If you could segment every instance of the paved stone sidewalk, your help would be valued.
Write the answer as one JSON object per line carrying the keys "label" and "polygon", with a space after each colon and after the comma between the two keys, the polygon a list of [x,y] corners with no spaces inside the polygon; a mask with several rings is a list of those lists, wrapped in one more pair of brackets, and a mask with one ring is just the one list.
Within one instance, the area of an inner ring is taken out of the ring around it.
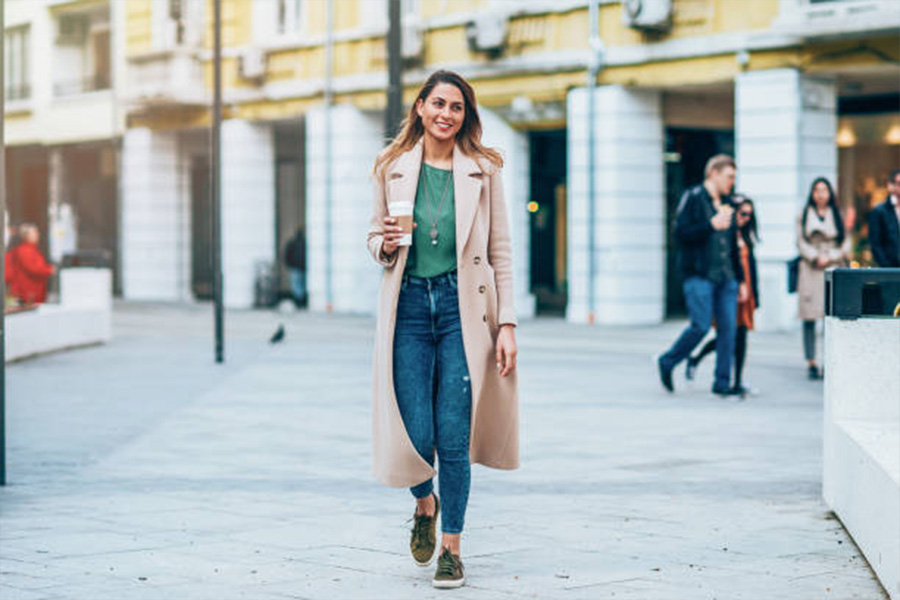
{"label": "paved stone sidewalk", "polygon": [[[370,319],[252,312],[228,313],[228,365],[212,365],[209,309],[117,305],[115,342],[107,346],[48,356],[8,368],[9,486],[0,490],[0,598],[96,600],[311,599],[499,598],[679,600],[747,600],[885,599],[884,594],[856,547],[820,499],[822,385],[805,381],[797,336],[751,334],[748,379],[763,392],[745,402],[717,400],[708,393],[712,362],[702,365],[695,388],[687,387],[679,369],[675,397],[661,391],[649,358],[675,338],[679,324],[650,328],[586,328],[543,319],[520,326],[523,469],[507,473],[475,467],[463,549],[470,585],[452,593],[430,588],[431,569],[419,570],[406,555],[412,503],[407,491],[380,487],[369,476],[369,389],[373,323]],[[280,320],[287,326],[286,342],[272,347],[265,342]]]}

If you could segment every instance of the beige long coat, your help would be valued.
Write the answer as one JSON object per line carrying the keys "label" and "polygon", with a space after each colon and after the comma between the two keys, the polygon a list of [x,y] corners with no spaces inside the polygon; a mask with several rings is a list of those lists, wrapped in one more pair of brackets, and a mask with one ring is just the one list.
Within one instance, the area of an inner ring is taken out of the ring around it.
{"label": "beige long coat", "polygon": [[[512,469],[519,467],[517,380],[515,372],[500,378],[496,364],[495,347],[500,324],[517,324],[514,306],[513,269],[507,210],[498,169],[489,162],[467,156],[456,146],[452,158],[456,219],[456,239],[459,306],[463,340],[472,389],[472,414],[470,436],[470,461],[495,468]],[[373,468],[375,477],[384,484],[394,487],[407,487],[418,484],[433,476],[436,472],[416,451],[406,431],[399,409],[393,385],[393,347],[397,303],[409,249],[403,246],[386,261],[381,253],[383,238],[383,217],[388,215],[388,202],[399,200],[414,203],[423,153],[423,143],[420,139],[415,147],[381,169],[380,176],[374,177],[374,199],[368,247],[374,259],[384,267],[379,297],[374,358],[373,393]]]}
{"label": "beige long coat", "polygon": [[803,212],[797,217],[797,244],[801,259],[799,264],[797,289],[798,297],[798,315],[801,320],[814,320],[824,317],[824,269],[818,267],[816,260],[819,255],[827,257],[829,263],[825,268],[845,265],[850,257],[851,245],[849,231],[839,247],[837,241],[838,232],[832,211],[828,210],[823,220],[819,219],[813,206],[805,209],[809,212],[806,221],[805,236],[802,223]]}

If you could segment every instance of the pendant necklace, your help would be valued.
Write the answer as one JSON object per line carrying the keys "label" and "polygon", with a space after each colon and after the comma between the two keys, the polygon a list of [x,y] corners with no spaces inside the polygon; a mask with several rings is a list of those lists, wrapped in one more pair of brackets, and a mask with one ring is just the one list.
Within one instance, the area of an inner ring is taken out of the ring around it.
{"label": "pendant necklace", "polygon": [[429,215],[431,216],[432,224],[430,231],[430,237],[432,246],[437,246],[438,242],[438,234],[437,223],[442,211],[452,177],[452,169],[451,169],[444,188],[436,216],[432,211],[432,207],[429,201],[428,186],[427,182],[425,182],[424,189],[424,199],[429,211]]}

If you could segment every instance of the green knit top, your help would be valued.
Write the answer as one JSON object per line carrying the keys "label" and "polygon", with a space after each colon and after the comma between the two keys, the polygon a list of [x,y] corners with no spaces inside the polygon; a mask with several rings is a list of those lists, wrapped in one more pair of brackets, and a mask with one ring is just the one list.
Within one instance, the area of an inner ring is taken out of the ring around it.
{"label": "green knit top", "polygon": [[[423,162],[419,178],[414,207],[414,220],[416,226],[413,232],[412,244],[405,270],[406,274],[418,277],[432,277],[452,271],[457,267],[456,250],[454,184],[452,180],[452,171],[433,167]],[[433,244],[432,227],[436,220],[437,244]],[[446,189],[446,195],[441,208],[441,201]]]}

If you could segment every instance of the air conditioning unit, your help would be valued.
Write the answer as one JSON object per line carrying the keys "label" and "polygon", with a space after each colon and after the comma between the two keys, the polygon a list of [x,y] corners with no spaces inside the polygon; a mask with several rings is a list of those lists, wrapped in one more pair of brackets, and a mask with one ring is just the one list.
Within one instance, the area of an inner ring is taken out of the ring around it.
{"label": "air conditioning unit", "polygon": [[498,13],[485,12],[467,24],[466,31],[469,50],[473,52],[483,52],[493,55],[499,55],[503,50],[506,44],[508,26],[506,16]]}
{"label": "air conditioning unit", "polygon": [[266,68],[266,54],[261,48],[253,47],[242,52],[239,61],[239,72],[241,77],[247,80],[252,80],[256,81],[261,79],[265,76]]}
{"label": "air conditioning unit", "polygon": [[424,35],[422,29],[418,24],[412,23],[403,23],[401,33],[401,56],[405,61],[414,62],[418,62],[424,58]]}
{"label": "air conditioning unit", "polygon": [[659,32],[669,30],[672,25],[672,0],[623,0],[623,24],[636,29]]}
{"label": "air conditioning unit", "polygon": [[81,45],[85,43],[90,23],[88,15],[80,14],[61,14],[57,23],[57,34],[56,43],[59,45]]}

